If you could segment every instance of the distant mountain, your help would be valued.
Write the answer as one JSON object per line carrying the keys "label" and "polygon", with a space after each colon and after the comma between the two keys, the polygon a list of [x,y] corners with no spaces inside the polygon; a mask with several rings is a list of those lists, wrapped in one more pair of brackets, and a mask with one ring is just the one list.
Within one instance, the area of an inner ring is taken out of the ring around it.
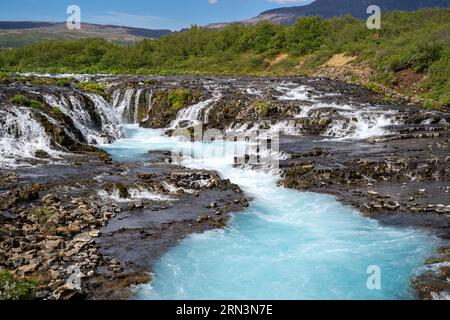
{"label": "distant mountain", "polygon": [[378,5],[382,11],[392,11],[396,10],[409,11],[413,11],[421,8],[440,7],[446,7],[450,5],[450,0],[317,0],[314,2],[305,6],[288,7],[275,9],[263,12],[257,17],[247,20],[247,23],[256,23],[263,20],[267,20],[279,23],[287,24],[291,24],[296,21],[299,17],[304,16],[318,15],[324,18],[330,18],[343,15],[351,15],[357,18],[364,19],[368,18],[367,9],[369,5]]}
{"label": "distant mountain", "polygon": [[[450,6],[450,0],[317,0],[309,5],[301,6],[286,7],[269,10],[262,13],[256,17],[242,21],[236,22],[242,24],[256,24],[262,21],[268,21],[281,24],[293,24],[299,17],[304,16],[318,15],[326,19],[343,15],[351,15],[360,19],[364,19],[368,18],[367,9],[369,5],[378,5],[382,11],[392,11],[396,10],[411,11],[422,8],[441,7],[445,7]],[[214,29],[220,29],[226,26],[228,23],[215,23],[207,26],[207,28]]]}
{"label": "distant mountain", "polygon": [[65,23],[44,22],[22,21],[0,21],[0,48],[9,48],[16,47],[43,40],[70,39],[92,38],[97,37],[120,43],[131,43],[148,38],[157,38],[171,33],[171,31],[163,29],[158,30],[120,26],[91,24],[83,23],[80,30],[68,30]]}

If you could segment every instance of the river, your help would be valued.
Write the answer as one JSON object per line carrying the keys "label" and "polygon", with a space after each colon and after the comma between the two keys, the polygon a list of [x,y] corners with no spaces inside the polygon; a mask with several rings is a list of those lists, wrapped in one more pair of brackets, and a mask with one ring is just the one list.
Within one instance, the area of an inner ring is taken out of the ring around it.
{"label": "river", "polygon": [[224,177],[239,185],[254,200],[245,212],[235,215],[226,229],[191,235],[162,257],[153,267],[155,278],[152,283],[140,287],[134,298],[139,299],[415,299],[414,291],[410,288],[411,279],[419,270],[423,262],[438,245],[439,241],[425,232],[410,228],[399,228],[384,226],[374,220],[363,217],[360,213],[339,203],[331,196],[296,191],[278,187],[277,182],[280,177],[274,174],[242,169],[233,167],[233,142],[193,143],[165,136],[162,130],[144,129],[130,124],[126,129],[125,138],[104,147],[116,161],[137,161],[146,159],[149,150],[184,150],[183,165],[188,167],[218,170]]}

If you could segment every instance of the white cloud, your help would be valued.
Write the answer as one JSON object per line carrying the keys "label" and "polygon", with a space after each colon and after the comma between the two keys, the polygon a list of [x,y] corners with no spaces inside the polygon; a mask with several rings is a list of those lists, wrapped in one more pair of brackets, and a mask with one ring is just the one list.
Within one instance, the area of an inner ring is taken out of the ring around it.
{"label": "white cloud", "polygon": [[211,4],[216,4],[220,1],[218,0],[208,0],[208,3]]}

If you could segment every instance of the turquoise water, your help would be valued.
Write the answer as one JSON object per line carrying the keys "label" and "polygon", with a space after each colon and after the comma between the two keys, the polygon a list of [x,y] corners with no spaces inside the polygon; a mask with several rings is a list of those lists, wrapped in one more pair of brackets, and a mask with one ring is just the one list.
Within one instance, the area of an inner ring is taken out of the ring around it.
{"label": "turquoise water", "polygon": [[[142,286],[136,295],[136,299],[415,299],[414,293],[410,288],[410,279],[420,268],[424,260],[431,255],[438,244],[438,240],[425,233],[414,229],[386,227],[373,220],[362,217],[359,213],[337,202],[333,197],[276,187],[278,176],[233,168],[233,150],[246,147],[232,143],[215,142],[207,144],[184,142],[163,136],[160,130],[142,129],[129,125],[126,138],[104,148],[118,161],[145,160],[148,150],[182,150],[193,157],[186,157],[182,163],[188,167],[214,169],[241,186],[247,194],[255,199],[245,212],[234,216],[228,228],[190,236],[162,257],[154,266],[155,279],[151,284]],[[370,275],[366,272],[371,265],[381,269],[381,289],[369,290],[366,283]]]}

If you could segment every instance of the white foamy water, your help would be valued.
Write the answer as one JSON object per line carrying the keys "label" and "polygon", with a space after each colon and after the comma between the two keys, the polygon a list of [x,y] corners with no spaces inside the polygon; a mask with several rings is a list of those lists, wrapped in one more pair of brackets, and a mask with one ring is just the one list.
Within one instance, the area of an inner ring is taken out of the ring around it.
{"label": "white foamy water", "polygon": [[282,95],[277,99],[282,100],[303,100],[307,101],[308,100],[312,100],[311,94],[307,91],[310,89],[306,86],[302,85],[292,88],[292,84],[291,86],[284,86],[282,85],[275,88],[278,91],[282,93]]}
{"label": "white foamy water", "polygon": [[[219,100],[221,96],[221,92],[215,91],[212,98],[202,101],[196,104],[189,107],[183,109],[178,112],[176,119],[172,122],[171,127],[174,128],[178,127],[180,123],[184,121],[188,121],[194,125],[202,121],[202,113],[206,108],[212,106],[210,105]],[[208,115],[206,115],[206,119],[208,119]]]}
{"label": "white foamy water", "polygon": [[14,108],[8,111],[0,110],[0,167],[6,168],[24,164],[23,162],[18,164],[17,160],[35,159],[35,151],[42,150],[54,157],[58,157],[61,153],[52,149],[51,140],[40,123],[33,118],[29,110],[22,108]]}
{"label": "white foamy water", "polygon": [[132,106],[131,102],[136,90],[134,89],[127,89],[124,94],[121,100],[119,100],[120,94],[120,90],[118,90],[114,93],[113,98],[113,107],[123,123],[134,123],[134,119],[130,119],[130,114],[134,114],[133,110],[129,111]]}
{"label": "white foamy water", "polygon": [[323,135],[338,138],[342,140],[363,139],[368,139],[368,138],[384,136],[388,133],[386,127],[396,124],[392,117],[386,114],[373,112],[366,110],[368,111],[359,111],[352,113],[345,113],[346,120],[334,119],[330,127]]}
{"label": "white foamy water", "polygon": [[120,195],[119,190],[115,189],[111,193],[104,190],[98,191],[98,195],[103,199],[107,200],[111,200],[120,203],[132,202],[138,200],[166,201],[171,201],[175,200],[168,196],[147,190],[142,190],[133,188],[128,190],[129,197],[123,199]]}
{"label": "white foamy water", "polygon": [[92,114],[90,112],[82,100],[77,95],[70,95],[67,97],[63,95],[56,96],[52,95],[44,95],[44,98],[49,105],[56,107],[73,121],[74,126],[79,130],[87,142],[91,144],[102,144],[110,142],[122,137],[123,133],[119,120],[114,114],[113,111],[103,97],[93,94],[87,93],[86,96],[94,103],[94,108],[93,113],[100,118],[101,123],[96,124]]}

